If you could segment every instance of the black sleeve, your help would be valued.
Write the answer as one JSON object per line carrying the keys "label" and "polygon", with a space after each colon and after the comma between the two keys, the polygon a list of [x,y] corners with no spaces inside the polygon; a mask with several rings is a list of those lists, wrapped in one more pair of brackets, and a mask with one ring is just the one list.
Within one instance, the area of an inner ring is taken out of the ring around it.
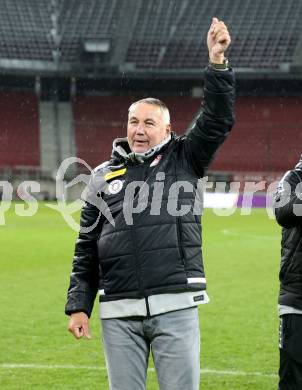
{"label": "black sleeve", "polygon": [[287,172],[279,184],[276,192],[274,196],[274,210],[277,222],[283,227],[287,228],[291,228],[302,224],[302,170],[293,170],[288,172]]}
{"label": "black sleeve", "polygon": [[69,315],[75,312],[84,312],[90,317],[97,292],[99,288],[100,273],[97,249],[97,242],[101,227],[100,216],[100,212],[98,208],[90,203],[86,202],[81,212],[80,226],[81,226],[78,238],[76,242],[75,247],[72,269],[67,297],[67,303],[65,309],[65,313]]}
{"label": "black sleeve", "polygon": [[208,67],[205,72],[204,89],[204,100],[201,113],[184,141],[185,147],[184,147],[186,158],[188,162],[199,177],[203,176],[218,147],[222,144],[230,132],[234,122],[235,85],[234,72],[230,69],[223,71],[214,70]]}

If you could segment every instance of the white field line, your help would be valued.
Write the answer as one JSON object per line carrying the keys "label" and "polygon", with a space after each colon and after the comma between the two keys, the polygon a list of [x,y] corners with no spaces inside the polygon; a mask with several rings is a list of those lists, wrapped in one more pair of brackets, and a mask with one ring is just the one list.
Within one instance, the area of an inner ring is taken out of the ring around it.
{"label": "white field line", "polygon": [[[88,370],[105,371],[107,367],[103,366],[99,366],[77,365],[58,365],[36,364],[20,364],[8,363],[0,364],[0,369],[60,369],[66,369],[77,370],[81,369]],[[201,370],[201,374],[206,374],[217,375],[224,376],[222,375],[231,376],[249,376],[270,377],[276,377],[278,374],[270,373],[257,372],[241,371],[225,370],[221,370],[209,369],[205,368]],[[155,372],[155,368],[149,368],[147,372]]]}
{"label": "white field line", "polygon": [[250,234],[244,233],[230,229],[224,229],[220,232],[224,235],[240,237],[244,237],[253,239],[257,239],[273,241],[277,240],[280,241],[280,237],[278,236],[273,236],[257,234]]}

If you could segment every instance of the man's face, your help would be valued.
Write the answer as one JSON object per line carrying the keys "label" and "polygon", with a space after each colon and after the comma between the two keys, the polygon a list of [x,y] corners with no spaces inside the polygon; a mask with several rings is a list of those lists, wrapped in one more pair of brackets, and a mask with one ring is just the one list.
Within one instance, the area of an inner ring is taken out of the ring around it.
{"label": "man's face", "polygon": [[145,152],[162,141],[168,136],[171,127],[160,107],[155,105],[141,102],[133,105],[129,111],[128,117],[127,132],[128,141],[131,151],[138,153],[143,153]]}

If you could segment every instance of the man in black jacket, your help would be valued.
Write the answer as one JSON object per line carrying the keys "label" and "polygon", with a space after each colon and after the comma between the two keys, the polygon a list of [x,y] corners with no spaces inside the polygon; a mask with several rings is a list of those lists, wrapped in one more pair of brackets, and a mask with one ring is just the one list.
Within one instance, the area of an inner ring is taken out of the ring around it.
{"label": "man in black jacket", "polygon": [[197,304],[208,302],[200,239],[201,234],[200,209],[197,200],[200,181],[216,151],[230,132],[234,121],[234,76],[223,54],[230,44],[229,32],[223,22],[214,17],[207,38],[210,62],[205,73],[203,111],[187,136],[177,137],[171,130],[169,112],[165,104],[156,99],[149,98],[133,103],[129,108],[127,138],[116,139],[113,144],[111,160],[96,168],[92,174],[87,200],[81,214],[81,228],[76,245],[67,303],[65,311],[70,317],[69,330],[77,338],[85,337],[90,338],[89,319],[95,297],[99,291],[104,347],[111,390],[144,390],[149,354],[151,348],[161,390],[197,390],[199,386],[200,367],[199,326]]}
{"label": "man in black jacket", "polygon": [[275,195],[275,213],[277,221],[282,227],[282,238],[281,265],[279,277],[280,281],[279,307],[280,321],[280,339],[279,346],[280,354],[279,383],[279,390],[298,390],[302,389],[302,155],[301,159],[294,169],[286,173],[280,182]]}

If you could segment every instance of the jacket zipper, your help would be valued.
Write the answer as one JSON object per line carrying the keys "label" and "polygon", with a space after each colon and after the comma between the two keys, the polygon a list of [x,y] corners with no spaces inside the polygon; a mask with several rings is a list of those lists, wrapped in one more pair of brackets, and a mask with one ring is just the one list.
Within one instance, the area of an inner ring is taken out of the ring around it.
{"label": "jacket zipper", "polygon": [[133,245],[134,252],[135,266],[136,275],[138,283],[138,289],[140,294],[143,295],[143,292],[141,280],[140,263],[138,259],[136,243],[136,239],[134,235],[134,233],[133,226],[130,226],[131,237]]}
{"label": "jacket zipper", "polygon": [[177,233],[178,243],[179,251],[181,259],[182,262],[185,267],[185,257],[181,240],[181,236],[182,232],[181,222],[179,217],[176,217],[177,227]]}
{"label": "jacket zipper", "polygon": [[[141,269],[141,265],[138,256],[138,252],[136,243],[136,239],[133,224],[130,228],[131,235],[132,241],[132,245],[134,250],[135,268],[138,285],[139,294],[144,297],[144,293],[142,284]],[[139,174],[139,175],[133,179],[144,181],[144,168],[143,164],[138,168],[142,171],[140,173],[138,170]],[[138,194],[138,193],[136,193],[134,197],[135,200]]]}

